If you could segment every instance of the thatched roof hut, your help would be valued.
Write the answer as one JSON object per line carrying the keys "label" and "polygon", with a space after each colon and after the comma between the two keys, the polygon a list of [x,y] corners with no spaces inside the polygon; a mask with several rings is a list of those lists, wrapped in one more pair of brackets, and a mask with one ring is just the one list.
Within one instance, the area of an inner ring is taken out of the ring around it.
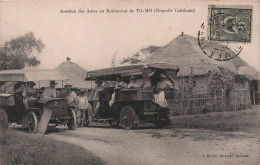
{"label": "thatched roof hut", "polygon": [[[205,75],[211,70],[218,69],[219,66],[223,67],[232,71],[238,73],[239,67],[250,66],[238,56],[231,60],[225,61],[217,61],[206,56],[202,51],[198,44],[198,39],[194,37],[184,34],[174,38],[171,42],[152,53],[150,57],[143,61],[147,63],[154,62],[167,62],[179,66],[180,70],[178,74],[179,77],[185,76],[189,76],[192,70],[194,75]],[[221,44],[217,43],[211,43],[216,47],[222,46]]]}
{"label": "thatched roof hut", "polygon": [[[217,70],[222,67],[231,71],[238,74],[242,75],[248,79],[249,85],[246,85],[251,89],[247,92],[244,92],[244,95],[241,94],[241,96],[248,98],[249,92],[251,93],[251,97],[254,101],[256,97],[255,93],[259,92],[258,91],[257,85],[260,87],[256,80],[260,80],[259,73],[255,68],[251,66],[243,60],[238,56],[237,56],[230,60],[226,61],[217,61],[208,57],[201,49],[198,43],[198,39],[194,37],[187,35],[182,34],[174,39],[166,45],[158,49],[153,53],[149,57],[143,61],[147,63],[158,62],[167,62],[175,65],[180,68],[178,75],[179,78],[176,79],[176,85],[182,84],[181,77],[187,77],[191,75],[197,76],[196,81],[196,86],[197,92],[203,93],[206,88],[207,90],[207,75],[210,71]],[[216,42],[211,42],[212,48],[219,48],[224,46]],[[240,84],[247,90],[247,87]]]}
{"label": "thatched roof hut", "polygon": [[90,86],[89,82],[86,82],[85,79],[87,75],[87,70],[86,70],[77,64],[73,62],[70,61],[72,60],[68,57],[67,57],[65,62],[61,63],[56,69],[61,71],[65,73],[68,76],[69,80],[73,85],[73,87],[80,88],[90,88]]}

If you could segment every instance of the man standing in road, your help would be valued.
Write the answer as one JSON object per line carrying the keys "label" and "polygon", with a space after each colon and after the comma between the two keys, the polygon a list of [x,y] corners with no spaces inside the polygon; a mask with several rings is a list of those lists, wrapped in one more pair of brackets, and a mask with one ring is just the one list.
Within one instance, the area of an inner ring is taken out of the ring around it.
{"label": "man standing in road", "polygon": [[65,98],[67,101],[69,106],[75,108],[78,103],[78,98],[76,92],[71,89],[72,88],[72,84],[69,82],[67,82],[64,87],[65,87],[65,90],[62,90],[59,95],[60,98]]}

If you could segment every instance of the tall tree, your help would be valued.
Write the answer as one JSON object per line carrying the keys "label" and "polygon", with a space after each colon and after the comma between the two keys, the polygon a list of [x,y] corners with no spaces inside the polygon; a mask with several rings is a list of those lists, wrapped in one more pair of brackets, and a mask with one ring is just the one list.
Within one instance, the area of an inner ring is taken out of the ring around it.
{"label": "tall tree", "polygon": [[40,39],[36,39],[32,31],[24,35],[14,39],[8,42],[5,42],[3,46],[0,46],[0,70],[13,69],[21,69],[25,67],[26,66],[36,66],[40,64],[40,61],[36,58],[35,53],[41,53],[45,46]]}
{"label": "tall tree", "polygon": [[130,57],[127,57],[123,59],[120,63],[121,64],[129,63],[130,64],[135,64],[143,62],[144,59],[147,58],[147,57],[158,49],[162,47],[156,46],[148,46],[148,47],[140,49],[140,50],[141,51],[137,52]]}

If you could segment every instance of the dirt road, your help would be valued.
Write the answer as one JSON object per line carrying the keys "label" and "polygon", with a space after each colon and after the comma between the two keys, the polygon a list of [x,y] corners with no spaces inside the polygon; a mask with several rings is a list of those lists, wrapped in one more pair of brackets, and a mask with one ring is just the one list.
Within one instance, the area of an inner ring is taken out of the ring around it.
{"label": "dirt road", "polygon": [[107,164],[124,164],[135,165],[139,164],[146,165],[160,164],[169,165],[182,165],[190,164],[188,165],[226,164],[231,165],[260,164],[260,159],[259,155],[260,151],[260,142],[259,138],[253,135],[244,133],[227,133],[203,130],[187,129],[152,129],[128,130],[116,129],[106,126],[102,127],[97,127],[79,128],[74,131],[68,131],[66,127],[53,130],[44,136],[79,145],[94,153],[105,160]]}

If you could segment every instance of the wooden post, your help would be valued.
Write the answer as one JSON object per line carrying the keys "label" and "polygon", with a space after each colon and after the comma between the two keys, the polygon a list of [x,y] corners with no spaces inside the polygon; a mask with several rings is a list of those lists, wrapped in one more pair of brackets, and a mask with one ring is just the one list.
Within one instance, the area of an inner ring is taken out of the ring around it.
{"label": "wooden post", "polygon": [[234,103],[235,105],[234,104],[235,108],[235,112],[236,110],[236,89],[234,92]]}
{"label": "wooden post", "polygon": [[256,85],[255,81],[252,81],[252,85],[253,99],[253,107],[255,104],[255,83]]}

